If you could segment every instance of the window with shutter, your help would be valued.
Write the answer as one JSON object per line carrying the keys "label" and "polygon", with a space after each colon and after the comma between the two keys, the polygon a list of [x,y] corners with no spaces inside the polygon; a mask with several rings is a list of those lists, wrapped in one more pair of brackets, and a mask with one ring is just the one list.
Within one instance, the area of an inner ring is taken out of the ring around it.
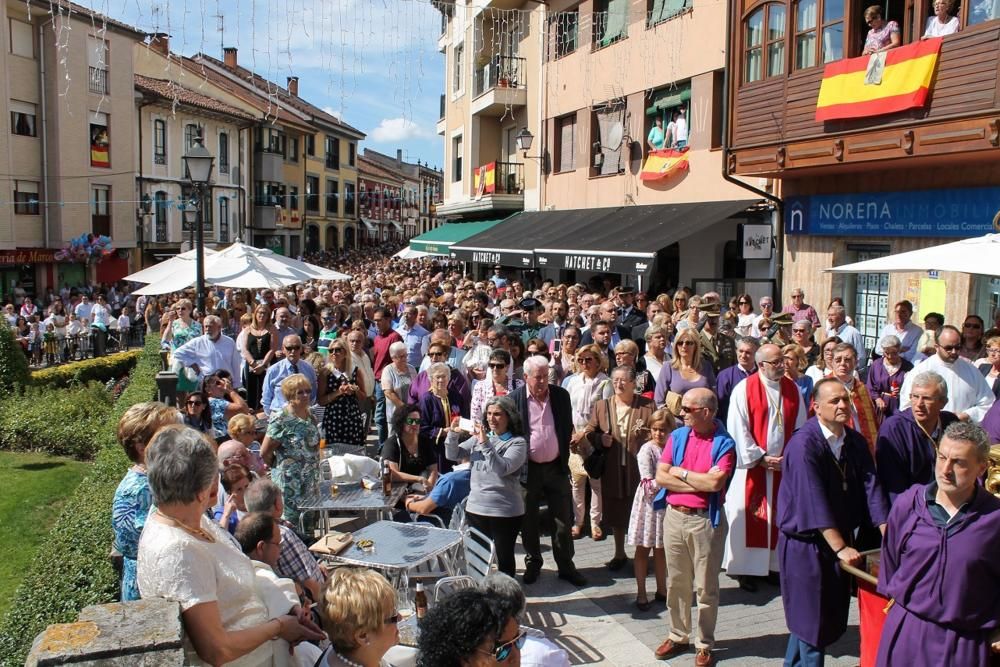
{"label": "window with shutter", "polygon": [[576,118],[575,114],[558,119],[559,127],[559,161],[556,170],[560,172],[575,170],[575,163],[576,147],[575,143],[576,123]]}
{"label": "window with shutter", "polygon": [[616,174],[623,170],[622,155],[622,143],[612,148],[611,141],[612,129],[623,121],[623,106],[615,108],[598,110],[596,113],[599,131],[599,139],[603,156],[603,162],[600,168],[599,175]]}

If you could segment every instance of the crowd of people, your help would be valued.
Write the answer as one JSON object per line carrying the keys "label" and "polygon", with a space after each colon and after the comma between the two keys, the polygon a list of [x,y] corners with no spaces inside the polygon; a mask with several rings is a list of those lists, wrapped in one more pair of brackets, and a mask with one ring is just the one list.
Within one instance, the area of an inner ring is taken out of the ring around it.
{"label": "crowd of people", "polygon": [[[1000,502],[981,487],[991,443],[1000,442],[1000,331],[971,314],[958,329],[933,312],[917,325],[910,302],[898,302],[876,345],[868,350],[839,298],[817,311],[797,288],[780,311],[771,296],[738,295],[724,303],[717,293],[646,294],[605,280],[573,285],[542,281],[529,285],[496,268],[491,278],[476,281],[437,261],[388,259],[391,248],[375,248],[326,259],[353,279],[274,290],[211,290],[204,313],[194,313],[189,295],[168,296],[159,329],[177,372],[180,413],[157,402],[133,407],[122,419],[118,438],[134,464],[120,485],[114,504],[115,544],[125,557],[121,598],[166,597],[180,602],[192,653],[205,662],[256,665],[290,660],[286,642],[295,645],[294,664],[379,665],[396,642],[396,594],[381,575],[319,564],[307,548],[314,534],[299,510],[317,485],[320,442],[362,447],[373,432],[393,481],[412,486],[395,513],[399,521],[434,513],[447,523],[461,504],[466,522],[493,540],[499,572],[483,588],[449,595],[423,619],[417,659],[421,665],[562,664],[566,656],[523,623],[524,592],[543,575],[542,533],[548,532],[556,575],[576,587],[588,584],[574,563],[576,540],[612,538],[606,568],[617,573],[632,563],[639,612],[666,605],[667,637],[654,653],[662,659],[693,649],[698,667],[712,664],[722,571],[750,594],[779,583],[790,635],[786,665],[816,665],[846,629],[852,582],[839,563],[863,566],[862,551],[884,547],[878,591],[891,599],[879,659],[881,665],[987,664],[1000,614],[995,558]],[[957,664],[920,648],[914,637],[934,637],[935,650],[961,652]],[[550,657],[540,663],[527,659],[530,646]],[[526,557],[519,573],[514,552],[519,541]],[[691,599],[696,598],[697,630],[692,629]]]}

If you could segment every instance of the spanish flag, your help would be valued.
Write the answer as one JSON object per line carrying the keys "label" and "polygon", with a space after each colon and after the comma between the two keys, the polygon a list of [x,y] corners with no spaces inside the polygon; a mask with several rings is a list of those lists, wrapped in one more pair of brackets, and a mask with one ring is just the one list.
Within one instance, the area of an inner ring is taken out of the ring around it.
{"label": "spanish flag", "polygon": [[485,194],[495,194],[496,162],[492,162],[486,165],[474,168],[473,179],[473,186],[474,192],[481,192]]}
{"label": "spanish flag", "polygon": [[931,38],[895,48],[883,53],[836,61],[826,65],[818,97],[815,117],[817,121],[868,117],[896,112],[925,105],[939,55],[942,38]]}
{"label": "spanish flag", "polygon": [[650,151],[647,156],[640,174],[640,179],[645,181],[663,179],[680,170],[688,169],[688,149],[662,149]]}

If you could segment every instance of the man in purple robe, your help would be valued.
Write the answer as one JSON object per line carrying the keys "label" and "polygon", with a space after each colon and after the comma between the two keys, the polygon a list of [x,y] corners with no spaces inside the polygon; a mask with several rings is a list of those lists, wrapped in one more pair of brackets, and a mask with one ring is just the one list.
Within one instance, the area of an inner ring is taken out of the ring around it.
{"label": "man in purple robe", "polygon": [[998,401],[989,409],[980,426],[986,431],[991,443],[1000,443],[1000,401]]}
{"label": "man in purple robe", "polygon": [[875,454],[878,476],[884,491],[888,494],[890,504],[895,503],[896,497],[912,486],[926,484],[933,480],[937,446],[945,429],[959,418],[955,414],[942,410],[947,403],[947,384],[942,376],[932,371],[925,371],[914,377],[909,396],[911,407],[887,419],[879,429]]}
{"label": "man in purple robe", "polygon": [[883,667],[989,666],[991,653],[1000,652],[996,634],[1000,624],[1000,501],[977,483],[987,468],[990,443],[985,431],[974,424],[957,421],[946,428],[937,453],[934,482],[913,487],[898,497],[889,516],[881,558],[878,592],[891,600],[881,637],[876,665]]}
{"label": "man in purple robe", "polygon": [[733,389],[740,382],[756,371],[755,354],[760,343],[755,338],[744,337],[736,345],[736,352],[737,364],[720,371],[717,377],[716,389],[719,405],[718,417],[724,424],[727,420],[729,405]]}
{"label": "man in purple robe", "polygon": [[889,508],[875,473],[875,465],[863,435],[846,426],[851,418],[850,394],[839,380],[828,378],[816,383],[813,395],[813,409],[816,415],[794,434],[784,451],[777,512],[779,529],[778,553],[782,597],[786,622],[791,634],[784,663],[785,667],[823,665],[826,648],[846,631],[850,601],[850,576],[840,568],[839,563],[859,564],[862,557],[852,545],[855,530],[863,526],[883,528]]}

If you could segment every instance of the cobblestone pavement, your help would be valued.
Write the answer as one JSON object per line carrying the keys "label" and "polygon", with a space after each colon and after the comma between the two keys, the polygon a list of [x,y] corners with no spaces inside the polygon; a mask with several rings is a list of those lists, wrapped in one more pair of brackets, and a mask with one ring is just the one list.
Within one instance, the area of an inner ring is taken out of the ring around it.
{"label": "cobblestone pavement", "polygon": [[[571,664],[628,667],[662,666],[689,667],[695,663],[693,650],[666,661],[657,661],[652,651],[666,638],[668,617],[665,604],[657,603],[647,612],[641,612],[634,606],[635,586],[631,558],[627,567],[615,573],[608,571],[604,564],[614,551],[611,536],[604,542],[594,542],[588,536],[576,541],[576,565],[588,580],[588,587],[579,589],[557,578],[554,563],[545,545],[549,538],[543,537],[543,555],[546,559],[541,576],[535,584],[524,587],[528,598],[528,624],[543,630],[570,654]],[[720,665],[735,666],[781,665],[788,637],[778,586],[762,583],[759,592],[751,594],[739,589],[735,581],[721,574],[721,602],[713,654]],[[857,609],[854,604],[848,631],[828,652],[826,665],[839,667],[853,667],[858,664],[859,644]],[[651,573],[646,586],[651,596],[656,587]],[[693,624],[696,628],[696,610],[692,607]],[[523,572],[523,559],[519,558],[519,572]]]}

